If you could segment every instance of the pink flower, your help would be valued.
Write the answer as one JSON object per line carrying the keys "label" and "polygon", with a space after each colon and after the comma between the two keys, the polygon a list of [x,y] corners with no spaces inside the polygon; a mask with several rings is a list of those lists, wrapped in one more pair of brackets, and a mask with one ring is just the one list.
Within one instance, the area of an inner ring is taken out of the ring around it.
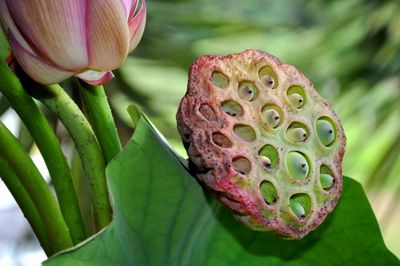
{"label": "pink flower", "polygon": [[13,53],[16,59],[25,72],[39,83],[48,84],[58,83],[74,75],[93,85],[103,84],[113,78],[112,70],[118,68],[125,60],[127,56],[138,44],[144,31],[146,16],[145,0],[139,6],[139,0],[0,0],[0,16],[2,23],[8,34]]}

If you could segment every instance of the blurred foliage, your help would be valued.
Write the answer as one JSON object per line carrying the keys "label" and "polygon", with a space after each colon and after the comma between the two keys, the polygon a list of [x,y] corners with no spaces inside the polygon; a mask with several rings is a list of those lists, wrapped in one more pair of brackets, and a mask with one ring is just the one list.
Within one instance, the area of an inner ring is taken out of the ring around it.
{"label": "blurred foliage", "polygon": [[188,68],[196,58],[205,54],[222,55],[251,48],[264,50],[297,67],[313,82],[320,94],[332,102],[343,123],[348,140],[347,151],[344,162],[344,173],[360,181],[366,189],[380,220],[380,224],[388,245],[400,257],[400,229],[397,224],[400,214],[400,32],[400,1],[356,0],[312,1],[300,0],[265,1],[261,0],[236,1],[192,0],[148,0],[148,20],[143,40],[123,67],[116,74],[117,78],[110,85],[115,88],[109,90],[114,110],[118,116],[121,136],[127,141],[131,132],[125,106],[134,101],[142,107],[180,153],[184,154],[176,129],[175,114],[180,100],[186,90]]}

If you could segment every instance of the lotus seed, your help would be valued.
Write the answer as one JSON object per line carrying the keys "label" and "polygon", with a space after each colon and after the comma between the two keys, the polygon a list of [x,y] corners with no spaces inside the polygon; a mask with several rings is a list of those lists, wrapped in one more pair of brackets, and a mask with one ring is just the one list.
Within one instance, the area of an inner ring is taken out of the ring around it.
{"label": "lotus seed", "polygon": [[287,156],[287,165],[289,172],[293,178],[302,179],[308,178],[307,177],[309,173],[309,168],[308,163],[306,159],[301,153],[297,152],[289,152]]}
{"label": "lotus seed", "polygon": [[272,127],[273,128],[277,127],[280,121],[280,116],[278,112],[276,110],[272,109],[268,109],[263,112],[264,119],[268,125]]}
{"label": "lotus seed", "polygon": [[255,92],[253,88],[248,84],[245,84],[239,88],[239,97],[244,100],[249,101],[249,102],[253,100],[255,96]]}
{"label": "lotus seed", "polygon": [[304,103],[304,99],[303,98],[300,94],[294,93],[288,96],[290,102],[293,106],[297,108],[301,108],[302,107]]}
{"label": "lotus seed", "polygon": [[277,87],[277,76],[274,70],[269,66],[265,66],[259,70],[259,78],[263,85],[270,89],[273,89]]}
{"label": "lotus seed", "polygon": [[234,159],[232,165],[233,163],[233,168],[238,172],[244,175],[247,174],[249,174],[251,170],[251,164],[249,160],[243,157],[239,157]]}
{"label": "lotus seed", "polygon": [[221,106],[225,113],[229,115],[234,117],[239,116],[240,116],[243,114],[243,110],[241,106],[237,103],[233,101],[226,101],[221,104]]}
{"label": "lotus seed", "polygon": [[307,136],[307,132],[304,128],[298,127],[294,127],[292,128],[288,128],[287,133],[287,137],[290,141],[295,142],[300,142],[306,140]]}
{"label": "lotus seed", "polygon": [[317,133],[321,142],[324,146],[329,146],[334,141],[335,137],[334,128],[331,122],[326,119],[322,118],[317,121],[316,126]]}
{"label": "lotus seed", "polygon": [[276,148],[269,144],[267,144],[260,149],[258,153],[261,163],[264,168],[274,168],[277,166],[279,158],[278,152],[277,152]]}
{"label": "lotus seed", "polygon": [[256,134],[254,130],[254,129],[247,125],[243,125],[239,124],[240,125],[235,125],[233,130],[236,135],[242,139],[250,142],[255,140],[256,138]]}
{"label": "lotus seed", "polygon": [[212,81],[214,85],[218,87],[223,89],[227,87],[229,83],[227,76],[222,73],[218,71],[214,71],[212,74]]}
{"label": "lotus seed", "polygon": [[215,133],[212,135],[212,139],[215,144],[221,147],[226,148],[230,148],[232,145],[231,141],[224,135],[220,133]]}
{"label": "lotus seed", "polygon": [[302,193],[300,194],[296,194],[290,197],[290,207],[296,216],[301,219],[306,217],[307,214],[311,208],[311,200],[309,195]]}
{"label": "lotus seed", "polygon": [[261,79],[262,83],[268,88],[273,88],[275,83],[274,78],[272,76],[266,75],[265,77],[264,75]]}
{"label": "lotus seed", "polygon": [[270,161],[269,157],[261,155],[260,157],[259,155],[261,163],[264,168],[266,168],[270,169],[271,167],[271,159]]}
{"label": "lotus seed", "polygon": [[323,188],[324,189],[328,189],[332,187],[333,185],[334,180],[332,176],[328,174],[320,174],[320,179],[321,185]]}
{"label": "lotus seed", "polygon": [[260,185],[260,191],[265,201],[268,205],[271,205],[277,201],[278,197],[277,191],[275,187],[271,182],[267,181],[263,181]]}
{"label": "lotus seed", "polygon": [[215,113],[214,112],[210,106],[206,104],[202,104],[199,110],[199,111],[206,119],[212,121],[216,119]]}
{"label": "lotus seed", "polygon": [[300,203],[295,201],[291,201],[290,204],[290,206],[292,210],[298,218],[304,218],[305,216],[305,211],[303,207]]}

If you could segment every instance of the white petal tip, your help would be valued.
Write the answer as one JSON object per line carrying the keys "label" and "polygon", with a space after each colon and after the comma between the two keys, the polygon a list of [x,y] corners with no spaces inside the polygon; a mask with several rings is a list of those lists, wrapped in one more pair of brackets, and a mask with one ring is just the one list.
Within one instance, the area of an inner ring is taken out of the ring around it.
{"label": "white petal tip", "polygon": [[112,72],[113,71],[104,72],[100,72],[92,70],[89,70],[82,73],[75,75],[79,78],[85,82],[91,85],[96,86],[102,85],[110,81],[114,76]]}

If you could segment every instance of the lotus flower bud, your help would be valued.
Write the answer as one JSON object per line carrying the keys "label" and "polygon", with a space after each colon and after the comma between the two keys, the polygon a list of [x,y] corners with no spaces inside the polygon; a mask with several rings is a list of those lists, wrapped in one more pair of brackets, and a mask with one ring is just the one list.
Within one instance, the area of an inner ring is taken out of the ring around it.
{"label": "lotus flower bud", "polygon": [[36,81],[43,84],[51,84],[58,83],[72,76],[76,76],[92,85],[100,85],[112,79],[113,75],[111,71],[119,67],[125,60],[127,56],[137,45],[144,31],[146,16],[145,0],[142,0],[139,7],[139,0],[61,0],[57,1],[49,0],[0,0],[0,18],[4,28],[7,32],[13,53],[17,61],[27,74]]}

